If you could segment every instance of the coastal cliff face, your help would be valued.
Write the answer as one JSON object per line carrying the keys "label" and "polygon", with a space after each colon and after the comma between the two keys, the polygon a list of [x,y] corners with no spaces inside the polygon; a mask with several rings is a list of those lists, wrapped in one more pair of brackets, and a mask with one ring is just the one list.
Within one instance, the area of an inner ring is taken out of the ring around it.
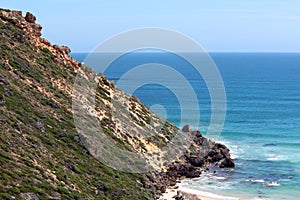
{"label": "coastal cliff face", "polygon": [[[201,174],[201,168],[214,164],[224,167],[233,167],[234,164],[230,158],[229,150],[222,144],[215,143],[203,137],[199,131],[191,131],[187,125],[183,130],[183,134],[191,134],[195,136],[188,150],[182,155],[175,157],[173,162],[165,165],[163,152],[153,155],[148,152],[160,152],[161,146],[168,144],[174,136],[180,132],[178,128],[165,121],[151,111],[136,98],[124,93],[118,89],[105,77],[72,58],[69,54],[71,50],[66,46],[52,45],[47,39],[41,38],[42,26],[35,23],[36,17],[29,13],[23,17],[21,12],[0,9],[0,125],[1,138],[0,147],[0,162],[1,168],[0,199],[121,199],[153,199],[166,190],[166,186],[174,185],[178,179],[196,177]],[[78,74],[87,79],[94,79],[97,83],[97,92],[96,97],[98,109],[94,111],[88,107],[88,111],[95,116],[104,132],[116,146],[122,149],[136,153],[146,158],[150,155],[149,162],[156,156],[154,165],[161,168],[163,172],[150,172],[146,174],[137,174],[121,172],[108,167],[97,159],[97,155],[93,149],[87,147],[85,136],[77,132],[73,117],[72,103],[74,82]],[[153,137],[143,138],[137,134],[144,131],[152,133]],[[120,112],[116,117],[111,112]],[[121,104],[123,109],[117,109]]]}

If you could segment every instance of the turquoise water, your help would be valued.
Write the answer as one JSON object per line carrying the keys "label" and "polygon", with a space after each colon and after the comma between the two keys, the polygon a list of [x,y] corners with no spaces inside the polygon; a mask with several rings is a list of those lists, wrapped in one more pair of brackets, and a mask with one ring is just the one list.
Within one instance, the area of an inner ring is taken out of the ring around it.
{"label": "turquoise water", "polygon": [[[233,170],[220,170],[215,176],[209,173],[196,180],[186,181],[181,183],[187,187],[215,193],[239,197],[243,199],[298,199],[300,195],[300,74],[300,54],[292,53],[211,53],[212,58],[216,64],[223,78],[227,99],[226,121],[219,141],[224,143],[230,148],[237,167]],[[147,63],[161,63],[172,67],[182,74],[193,87],[199,101],[200,113],[200,126],[198,127],[205,136],[211,115],[211,103],[209,93],[205,84],[200,75],[184,60],[172,54],[164,53],[133,53],[122,57],[112,64],[104,74],[117,83],[122,75],[135,66]],[[159,105],[164,108],[156,111],[178,126],[183,126],[180,122],[180,103],[173,91],[159,84],[147,84],[137,89],[134,93],[144,103],[155,110],[155,105]],[[193,107],[187,107],[190,113],[186,120],[193,125],[198,120]],[[77,59],[82,61],[86,54],[73,54]],[[169,76],[169,81],[177,82]],[[179,81],[177,87],[182,87]]]}

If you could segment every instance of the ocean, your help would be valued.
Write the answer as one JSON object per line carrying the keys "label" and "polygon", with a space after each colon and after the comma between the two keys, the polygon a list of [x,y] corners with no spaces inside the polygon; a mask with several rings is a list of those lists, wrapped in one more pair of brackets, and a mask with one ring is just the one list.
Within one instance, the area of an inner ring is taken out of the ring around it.
{"label": "ocean", "polygon": [[[300,199],[300,59],[300,53],[209,53],[215,63],[222,77],[226,93],[226,116],[224,126],[218,141],[228,146],[237,166],[232,170],[218,169],[216,174],[209,172],[196,179],[182,181],[181,186],[222,195],[237,197],[241,199],[272,199],[276,200],[291,199]],[[178,80],[173,79],[166,74],[167,80],[172,81],[172,88],[165,87],[165,84],[161,84],[161,77],[154,82],[137,87],[133,94],[150,108],[176,125],[182,127],[188,121],[194,129],[199,129],[203,135],[207,134],[211,118],[211,110],[212,104],[209,91],[202,76],[196,71],[183,59],[171,53],[161,52],[136,52],[124,55],[110,65],[104,73],[110,80],[114,80],[117,86],[122,76],[133,68],[137,66],[149,63],[160,63],[171,67],[183,75],[192,87],[198,101],[200,116],[195,112],[195,108],[188,105],[195,105],[185,100],[188,115],[182,120],[182,103],[178,98],[182,93],[176,94],[174,87],[183,88],[182,83]],[[71,55],[79,61],[83,61],[88,54],[80,53],[74,53]],[[128,86],[123,79],[121,89],[126,89],[130,84],[134,84],[131,80],[127,80]],[[137,80],[141,78],[136,76]]]}

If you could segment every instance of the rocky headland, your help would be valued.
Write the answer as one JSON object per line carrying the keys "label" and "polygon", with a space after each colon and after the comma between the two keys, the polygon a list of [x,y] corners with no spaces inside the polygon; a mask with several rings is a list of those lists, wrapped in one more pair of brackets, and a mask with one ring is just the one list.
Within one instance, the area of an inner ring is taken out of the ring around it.
{"label": "rocky headland", "polygon": [[[181,130],[160,118],[136,98],[124,93],[103,75],[99,74],[70,56],[71,48],[52,44],[46,39],[41,37],[42,26],[36,23],[36,17],[28,12],[23,16],[21,11],[13,11],[5,9],[0,9],[0,60],[0,111],[1,153],[0,162],[1,168],[0,199],[153,199],[158,198],[169,187],[175,186],[179,179],[199,177],[203,170],[207,170],[212,165],[216,165],[221,168],[234,167],[234,163],[227,147],[203,137],[199,131],[193,130],[187,125]],[[137,174],[121,172],[108,167],[98,159],[92,148],[87,147],[85,137],[77,132],[73,117],[72,103],[74,82],[78,73],[87,79],[92,79],[97,82],[97,91],[96,100],[98,109],[92,109],[87,102],[86,112],[96,117],[103,130],[110,140],[120,148],[139,154],[147,158],[151,152],[156,152],[156,163],[150,163],[153,158],[149,159],[150,164],[160,167],[162,171],[154,171],[144,174]],[[177,133],[193,135],[193,140],[182,156],[178,155],[171,163],[165,164],[164,155],[159,154],[161,146],[167,145]],[[139,136],[139,132],[150,132],[154,135],[149,138]],[[118,111],[118,116],[110,114]]]}

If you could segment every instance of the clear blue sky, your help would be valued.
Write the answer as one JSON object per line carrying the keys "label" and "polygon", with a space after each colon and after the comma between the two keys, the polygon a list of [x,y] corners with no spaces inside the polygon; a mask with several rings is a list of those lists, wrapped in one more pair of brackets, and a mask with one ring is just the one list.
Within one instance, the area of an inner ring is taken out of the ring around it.
{"label": "clear blue sky", "polygon": [[86,52],[91,50],[102,41],[110,36],[126,30],[142,27],[158,27],[172,29],[185,34],[193,38],[208,51],[258,51],[262,52],[271,51],[278,51],[282,52],[289,51],[300,51],[300,0],[216,0],[212,1],[204,0],[153,0],[149,1],[143,0],[55,0],[48,1],[34,0],[29,1],[0,0],[0,7],[21,10],[25,13],[27,11],[33,12],[38,18],[37,22],[43,25],[43,37],[48,39],[53,43],[68,45],[75,52]]}

